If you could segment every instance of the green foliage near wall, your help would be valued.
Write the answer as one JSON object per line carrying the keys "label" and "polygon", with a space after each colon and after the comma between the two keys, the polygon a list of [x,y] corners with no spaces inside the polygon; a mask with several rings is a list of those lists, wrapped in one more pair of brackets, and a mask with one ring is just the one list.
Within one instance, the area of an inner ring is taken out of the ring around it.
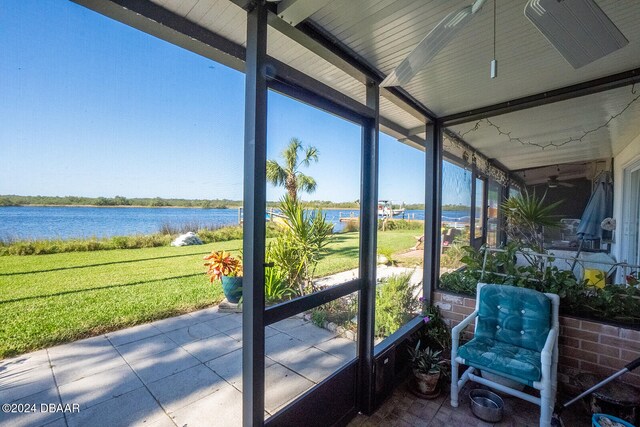
{"label": "green foliage near wall", "polygon": [[512,243],[506,247],[504,252],[492,252],[487,256],[484,276],[481,275],[484,259],[484,251],[464,246],[465,255],[460,261],[466,264],[466,268],[441,275],[439,285],[440,289],[471,296],[475,296],[478,282],[502,284],[535,289],[539,291],[558,294],[561,299],[560,309],[563,314],[578,316],[630,325],[640,325],[640,291],[639,287],[622,284],[607,284],[602,288],[591,286],[584,280],[578,280],[572,271],[559,269],[555,266],[544,266],[541,257],[536,257],[534,253],[529,252],[527,258],[529,265],[516,265],[516,253],[522,248]]}
{"label": "green foliage near wall", "polygon": [[375,330],[376,337],[386,337],[393,333],[415,316],[420,308],[420,304],[415,295],[416,285],[411,285],[411,274],[393,275],[383,281],[376,287]]}

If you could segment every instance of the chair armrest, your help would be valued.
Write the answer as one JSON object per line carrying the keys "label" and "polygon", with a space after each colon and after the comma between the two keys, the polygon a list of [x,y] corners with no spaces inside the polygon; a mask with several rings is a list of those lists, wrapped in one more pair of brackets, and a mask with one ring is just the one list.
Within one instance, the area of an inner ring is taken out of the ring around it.
{"label": "chair armrest", "polygon": [[555,348],[556,348],[555,344],[558,336],[558,330],[555,328],[550,329],[544,346],[541,352],[541,364],[542,376],[541,381],[548,381],[552,378],[551,371],[553,363],[553,353]]}
{"label": "chair armrest", "polygon": [[459,341],[459,336],[462,331],[478,316],[478,311],[474,310],[470,315],[453,328],[451,332],[452,334],[452,353],[454,358],[457,352]]}
{"label": "chair armrest", "polygon": [[551,328],[546,339],[545,344],[541,352],[542,364],[544,365],[546,361],[550,366],[553,352],[555,346],[555,342],[558,335],[556,328]]}

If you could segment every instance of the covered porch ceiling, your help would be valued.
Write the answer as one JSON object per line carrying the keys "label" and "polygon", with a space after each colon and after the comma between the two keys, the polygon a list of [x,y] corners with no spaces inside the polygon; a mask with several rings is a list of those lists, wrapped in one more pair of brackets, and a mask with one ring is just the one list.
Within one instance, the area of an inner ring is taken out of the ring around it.
{"label": "covered porch ceiling", "polygon": [[[380,102],[381,130],[410,145],[421,146],[425,136],[425,121],[438,121],[473,148],[511,171],[557,164],[586,162],[615,156],[640,134],[640,101],[634,102],[640,91],[632,91],[632,84],[640,80],[640,5],[637,0],[596,0],[598,4],[630,42],[626,47],[581,68],[575,70],[527,19],[522,12],[527,1],[496,2],[496,56],[499,65],[497,78],[490,79],[489,64],[493,56],[493,2],[488,2],[458,35],[447,45],[405,87],[382,89]],[[379,82],[397,66],[444,16],[473,2],[469,0],[284,0],[271,2],[272,8],[269,18],[268,56],[316,80],[352,101],[365,105],[365,82]],[[153,0],[149,2],[130,0],[76,0],[84,5],[237,69],[243,70],[243,48],[246,44],[246,13],[243,7],[250,7],[250,0]],[[210,33],[218,38],[203,37]],[[180,40],[179,33],[189,39]]]}

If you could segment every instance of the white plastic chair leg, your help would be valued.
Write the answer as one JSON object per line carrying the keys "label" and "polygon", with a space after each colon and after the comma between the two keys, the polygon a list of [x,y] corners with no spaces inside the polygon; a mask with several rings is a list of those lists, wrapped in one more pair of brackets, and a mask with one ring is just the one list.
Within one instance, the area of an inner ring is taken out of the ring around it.
{"label": "white plastic chair leg", "polygon": [[458,396],[459,392],[458,387],[458,367],[459,369],[458,363],[455,359],[455,356],[452,355],[451,372],[451,407],[458,407]]}
{"label": "white plastic chair leg", "polygon": [[540,427],[550,427],[553,410],[553,392],[551,384],[547,384],[541,391],[540,414]]}

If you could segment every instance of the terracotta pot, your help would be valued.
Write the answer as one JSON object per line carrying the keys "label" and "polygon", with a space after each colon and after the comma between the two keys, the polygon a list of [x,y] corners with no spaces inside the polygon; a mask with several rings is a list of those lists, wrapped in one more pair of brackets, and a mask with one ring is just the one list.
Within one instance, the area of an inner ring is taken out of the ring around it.
{"label": "terracotta pot", "polygon": [[441,373],[439,372],[435,374],[426,374],[418,372],[414,370],[414,376],[417,387],[419,392],[423,394],[430,394],[434,393],[439,381]]}

